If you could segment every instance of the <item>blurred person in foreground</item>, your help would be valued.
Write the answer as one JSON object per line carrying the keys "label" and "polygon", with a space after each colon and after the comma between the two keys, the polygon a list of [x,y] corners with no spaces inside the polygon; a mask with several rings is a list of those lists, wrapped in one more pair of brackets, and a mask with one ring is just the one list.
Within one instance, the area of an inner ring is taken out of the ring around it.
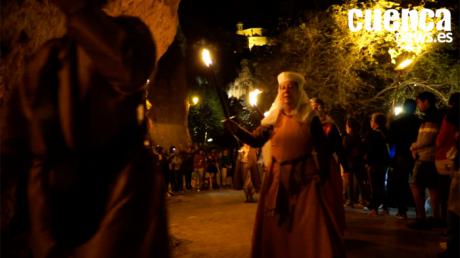
{"label": "blurred person in foreground", "polygon": [[90,258],[111,257],[169,257],[166,217],[164,203],[164,186],[160,171],[156,170],[152,150],[143,145],[146,132],[146,124],[144,114],[144,97],[145,83],[155,66],[155,46],[148,28],[140,19],[128,16],[112,17],[100,10],[106,1],[76,0],[72,1],[54,0],[53,2],[66,16],[67,33],[61,38],[53,39],[45,43],[29,61],[26,67],[24,84],[19,89],[24,114],[26,118],[32,156],[32,164],[29,171],[28,190],[31,243],[33,257],[81,257]]}
{"label": "blurred person in foreground", "polygon": [[277,77],[279,85],[277,96],[269,111],[269,115],[261,121],[261,126],[251,133],[247,131],[231,120],[225,120],[225,126],[244,142],[254,147],[264,146],[263,155],[267,169],[259,199],[253,238],[251,257],[320,257],[324,258],[333,257],[345,257],[345,250],[340,226],[334,213],[334,206],[326,200],[326,194],[334,186],[329,182],[331,178],[329,172],[331,157],[318,115],[310,106],[309,99],[303,88],[305,80],[301,74],[293,72],[282,72]]}

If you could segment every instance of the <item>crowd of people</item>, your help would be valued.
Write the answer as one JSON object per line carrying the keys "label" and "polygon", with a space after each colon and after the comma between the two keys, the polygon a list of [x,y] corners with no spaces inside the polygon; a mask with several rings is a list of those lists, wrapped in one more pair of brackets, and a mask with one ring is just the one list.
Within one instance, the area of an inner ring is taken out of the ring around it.
{"label": "crowd of people", "polygon": [[[404,112],[390,120],[382,113],[373,113],[370,120],[371,130],[364,136],[359,135],[360,130],[358,121],[349,118],[346,122],[346,131],[343,137],[343,144],[348,168],[343,168],[345,205],[349,206],[368,207],[370,216],[376,216],[380,214],[388,214],[388,207],[394,207],[398,209],[396,216],[401,219],[407,219],[407,209],[409,205],[415,205],[417,221],[408,225],[412,229],[424,229],[445,225],[447,216],[447,204],[450,181],[450,177],[435,167],[436,159],[446,159],[446,152],[458,144],[458,108],[459,94],[455,93],[451,96],[448,109],[444,111],[436,109],[435,95],[429,92],[423,92],[418,95],[416,100],[407,99],[404,104]],[[426,202],[431,206],[432,217],[427,221],[425,211]],[[447,133],[445,127],[451,127]],[[417,107],[421,114],[416,114]],[[429,196],[424,195],[427,189]]]}
{"label": "crowd of people", "polygon": [[221,150],[215,148],[207,149],[193,145],[188,146],[187,148],[182,150],[171,145],[167,149],[157,144],[153,150],[157,166],[162,173],[167,191],[168,196],[172,196],[178,193],[194,191],[199,192],[205,190],[212,190],[224,188],[244,189],[247,202],[254,202],[255,194],[259,188],[262,176],[262,168],[259,161],[260,155],[258,149],[245,145],[238,149],[231,149],[225,148]]}
{"label": "crowd of people", "polygon": [[426,91],[418,94],[416,99],[406,99],[403,106],[403,114],[389,119],[382,113],[373,113],[370,120],[371,130],[364,137],[359,134],[360,130],[358,120],[350,118],[346,122],[346,130],[343,137],[343,146],[345,153],[347,166],[343,166],[344,192],[345,205],[351,207],[362,207],[368,210],[369,216],[389,215],[389,207],[398,208],[395,216],[399,219],[407,219],[408,206],[415,206],[416,216],[415,221],[408,222],[407,226],[412,229],[419,230],[448,227],[448,248],[442,257],[458,257],[459,230],[458,217],[460,213],[458,206],[460,192],[458,186],[459,159],[458,155],[459,137],[459,109],[460,93],[454,93],[450,96],[447,108],[443,110],[437,109],[436,98],[433,93]]}

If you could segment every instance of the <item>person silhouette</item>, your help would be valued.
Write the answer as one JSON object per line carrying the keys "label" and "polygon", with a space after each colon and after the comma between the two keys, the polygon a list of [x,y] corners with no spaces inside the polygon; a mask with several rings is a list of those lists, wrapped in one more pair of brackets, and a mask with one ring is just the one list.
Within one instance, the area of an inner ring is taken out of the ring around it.
{"label": "person silhouette", "polygon": [[20,88],[20,97],[27,124],[32,160],[29,171],[28,192],[32,257],[83,257],[87,258],[106,257],[169,257],[166,216],[164,206],[164,187],[160,171],[156,170],[152,150],[145,147],[146,125],[144,114],[144,95],[145,83],[155,66],[155,45],[148,27],[138,18],[128,16],[112,17],[100,10],[106,1],[77,0],[73,1],[56,0],[52,1],[66,16],[67,33],[61,38],[52,39],[44,44],[30,60],[26,66],[24,83]]}

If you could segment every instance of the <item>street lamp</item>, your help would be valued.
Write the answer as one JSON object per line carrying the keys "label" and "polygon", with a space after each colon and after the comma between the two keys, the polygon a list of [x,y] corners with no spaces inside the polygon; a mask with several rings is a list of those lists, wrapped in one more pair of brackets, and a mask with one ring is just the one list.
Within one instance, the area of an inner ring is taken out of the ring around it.
{"label": "street lamp", "polygon": [[398,71],[403,70],[413,63],[414,59],[412,58],[409,58],[405,59],[398,64],[395,69],[396,70]]}
{"label": "street lamp", "polygon": [[403,109],[401,106],[395,106],[393,112],[394,110],[394,115],[397,116],[402,113],[403,113],[404,110]]}
{"label": "street lamp", "polygon": [[195,96],[194,97],[193,95],[192,100],[193,105],[197,105],[199,102],[199,97]]}
{"label": "street lamp", "polygon": [[402,61],[399,62],[394,69],[397,73],[395,90],[393,95],[392,106],[394,110],[395,115],[397,115],[396,99],[399,91],[401,90],[401,77],[405,70],[407,68],[414,63],[414,56],[406,53],[399,57],[400,61],[402,56],[403,57]]}

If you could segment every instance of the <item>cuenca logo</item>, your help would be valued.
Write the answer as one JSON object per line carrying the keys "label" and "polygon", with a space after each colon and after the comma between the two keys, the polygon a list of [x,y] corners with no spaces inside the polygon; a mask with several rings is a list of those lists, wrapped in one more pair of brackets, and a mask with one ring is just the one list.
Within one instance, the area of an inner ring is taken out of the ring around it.
{"label": "cuenca logo", "polygon": [[382,10],[378,9],[367,9],[363,11],[359,9],[352,9],[348,11],[348,26],[351,32],[358,32],[362,30],[371,31],[380,31],[383,29],[389,32],[395,32],[397,40],[425,42],[429,43],[433,42],[446,43],[451,43],[453,40],[451,29],[451,14],[449,10],[444,8],[433,10],[424,8],[420,10],[410,9],[404,9],[400,10],[394,9],[388,9],[384,11],[382,16]]}

